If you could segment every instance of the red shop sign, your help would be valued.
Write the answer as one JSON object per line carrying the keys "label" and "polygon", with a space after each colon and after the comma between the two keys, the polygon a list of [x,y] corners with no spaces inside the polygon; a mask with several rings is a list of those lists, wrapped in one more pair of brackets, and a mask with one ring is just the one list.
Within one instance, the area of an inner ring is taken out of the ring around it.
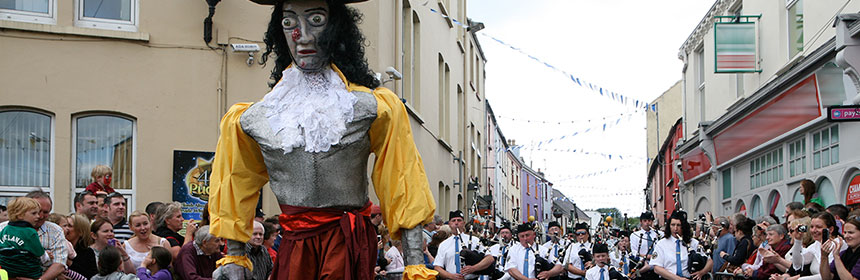
{"label": "red shop sign", "polygon": [[856,175],[849,181],[848,192],[846,196],[846,204],[849,205],[860,203],[860,174]]}

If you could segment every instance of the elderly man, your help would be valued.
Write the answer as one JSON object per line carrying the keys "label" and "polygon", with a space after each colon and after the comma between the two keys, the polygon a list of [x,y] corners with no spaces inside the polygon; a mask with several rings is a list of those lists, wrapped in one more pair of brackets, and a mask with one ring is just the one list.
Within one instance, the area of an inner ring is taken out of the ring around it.
{"label": "elderly man", "polygon": [[246,246],[246,254],[253,264],[253,271],[252,269],[253,277],[250,279],[257,280],[267,280],[273,268],[273,263],[271,255],[268,253],[268,249],[262,245],[264,240],[264,225],[260,222],[254,220],[254,226],[251,238]]}
{"label": "elderly man", "polygon": [[183,280],[205,280],[212,279],[212,274],[216,267],[216,262],[224,256],[219,250],[224,243],[222,238],[219,238],[209,233],[209,226],[203,226],[197,230],[194,237],[194,241],[183,245],[178,254],[174,264],[177,273]]}
{"label": "elderly man", "polygon": [[[64,236],[64,231],[60,226],[46,220],[51,212],[52,206],[52,201],[49,194],[38,190],[27,193],[26,197],[32,198],[39,202],[40,206],[39,216],[34,226],[36,229],[42,246],[51,258],[51,262],[42,275],[40,279],[55,279],[63,273],[67,266],[68,254],[68,249],[65,245],[66,240]],[[0,224],[0,231],[9,223],[7,221]]]}
{"label": "elderly man", "polygon": [[725,261],[720,255],[722,251],[730,255],[733,253],[737,244],[737,240],[730,231],[731,225],[727,217],[719,217],[714,221],[713,230],[718,239],[717,248],[712,253],[712,259],[714,262],[712,273],[721,272],[722,267]]}
{"label": "elderly man", "polygon": [[91,192],[87,191],[83,191],[75,197],[74,203],[75,213],[80,214],[86,216],[90,221],[94,220],[99,211],[97,198],[95,194]]}

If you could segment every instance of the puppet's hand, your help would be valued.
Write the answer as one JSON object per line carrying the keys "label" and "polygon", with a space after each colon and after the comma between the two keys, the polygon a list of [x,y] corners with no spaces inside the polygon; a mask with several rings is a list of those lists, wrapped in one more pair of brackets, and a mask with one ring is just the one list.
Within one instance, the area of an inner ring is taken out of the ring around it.
{"label": "puppet's hand", "polygon": [[252,275],[250,270],[240,265],[234,263],[231,263],[220,266],[212,274],[213,280],[242,280],[251,279]]}

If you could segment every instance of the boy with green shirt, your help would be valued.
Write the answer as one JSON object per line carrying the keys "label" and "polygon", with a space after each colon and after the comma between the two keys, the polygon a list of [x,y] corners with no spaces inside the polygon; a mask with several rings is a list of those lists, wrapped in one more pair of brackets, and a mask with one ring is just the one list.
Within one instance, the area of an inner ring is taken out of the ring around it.
{"label": "boy with green shirt", "polygon": [[21,197],[14,200],[8,205],[9,221],[8,225],[0,231],[0,266],[7,271],[9,277],[21,277],[33,279],[38,279],[43,273],[41,265],[42,259],[47,259],[47,255],[40,242],[38,234],[33,226],[39,218],[40,204],[36,200],[31,198]]}

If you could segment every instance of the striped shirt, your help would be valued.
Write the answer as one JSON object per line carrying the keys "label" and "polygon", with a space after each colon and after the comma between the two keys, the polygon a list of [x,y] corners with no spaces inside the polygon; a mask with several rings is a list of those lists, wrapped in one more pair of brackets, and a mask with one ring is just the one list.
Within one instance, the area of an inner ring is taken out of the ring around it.
{"label": "striped shirt", "polygon": [[253,275],[252,280],[264,280],[268,279],[271,272],[273,268],[273,264],[272,259],[268,252],[267,248],[260,246],[254,246],[249,243],[246,243],[246,254],[251,261],[254,269],[252,271]]}
{"label": "striped shirt", "polygon": [[[50,263],[43,263],[43,268],[45,269],[52,264],[61,264],[65,269],[67,266],[68,252],[74,248],[66,248],[66,241],[63,229],[56,224],[48,221],[45,221],[44,223],[37,231],[42,247],[53,257]],[[6,222],[0,223],[0,231],[8,225],[8,221]]]}
{"label": "striped shirt", "polygon": [[133,231],[131,231],[128,224],[127,223],[125,218],[124,217],[121,221],[114,225],[113,226],[114,234],[116,239],[125,242],[130,239],[133,235]]}

